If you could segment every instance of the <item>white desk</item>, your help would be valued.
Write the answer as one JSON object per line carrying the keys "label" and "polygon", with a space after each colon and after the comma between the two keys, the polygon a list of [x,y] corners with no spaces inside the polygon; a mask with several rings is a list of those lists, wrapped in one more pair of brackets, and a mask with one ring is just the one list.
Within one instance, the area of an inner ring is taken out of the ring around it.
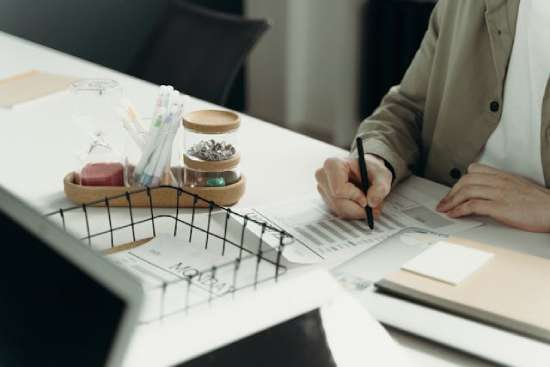
{"label": "white desk", "polygon": [[[78,133],[71,125],[67,103],[67,93],[61,93],[11,110],[0,110],[0,146],[1,166],[0,184],[37,206],[42,210],[53,210],[70,205],[62,193],[62,176],[75,168],[74,157],[80,147],[78,143]],[[239,205],[243,207],[250,207],[308,193],[315,189],[314,172],[329,156],[345,156],[346,152],[338,148],[275,126],[251,117],[243,116],[242,127],[242,170],[249,180],[245,196]],[[82,77],[105,77],[115,79],[121,83],[127,96],[133,101],[144,115],[150,114],[157,89],[153,85],[58,52],[0,33],[0,47],[2,54],[0,61],[0,79],[32,68]],[[487,366],[485,362],[403,333],[391,330],[391,334],[401,343],[418,366]],[[464,236],[517,249],[518,244],[523,251],[550,258],[550,235],[531,234],[491,225],[462,234]],[[204,108],[209,104],[192,99],[190,109]]]}

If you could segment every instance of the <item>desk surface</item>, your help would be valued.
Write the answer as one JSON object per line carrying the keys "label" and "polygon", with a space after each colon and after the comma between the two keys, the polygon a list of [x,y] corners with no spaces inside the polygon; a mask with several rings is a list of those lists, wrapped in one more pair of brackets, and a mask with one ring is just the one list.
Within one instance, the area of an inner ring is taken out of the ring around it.
{"label": "desk surface", "polygon": [[[0,119],[2,126],[0,137],[1,174],[0,183],[43,211],[60,208],[70,204],[63,196],[62,177],[75,168],[75,156],[79,149],[78,132],[71,123],[67,105],[68,93],[60,93],[10,110],[0,110]],[[238,206],[251,207],[309,193],[315,189],[314,172],[329,156],[346,156],[344,150],[248,116],[243,116],[241,133],[242,147],[242,170],[248,180],[247,192]],[[144,116],[150,115],[157,89],[154,85],[76,58],[0,33],[0,47],[2,54],[0,61],[0,78],[34,69],[83,77],[102,77],[115,79],[120,82],[127,96],[133,101]],[[389,330],[392,336],[406,349],[412,360],[419,366],[488,366],[485,362],[427,341],[393,330]],[[550,236],[520,232],[490,223],[461,235],[466,237],[517,249],[520,243],[520,249],[529,253],[550,258]],[[191,99],[190,110],[212,106],[199,100]]]}

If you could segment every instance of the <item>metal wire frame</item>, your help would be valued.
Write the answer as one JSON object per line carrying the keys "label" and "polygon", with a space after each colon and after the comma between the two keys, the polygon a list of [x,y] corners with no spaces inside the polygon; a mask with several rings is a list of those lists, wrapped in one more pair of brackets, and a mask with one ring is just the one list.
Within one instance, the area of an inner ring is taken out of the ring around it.
{"label": "metal wire frame", "polygon": [[[284,248],[287,239],[292,239],[291,235],[285,231],[270,224],[241,214],[221,206],[198,195],[187,191],[179,187],[167,186],[158,186],[129,191],[122,194],[58,210],[44,215],[50,218],[58,217],[61,221],[63,229],[67,230],[66,213],[79,211],[83,214],[86,227],[86,236],[79,238],[82,242],[92,246],[92,239],[101,236],[109,235],[111,248],[115,248],[114,233],[130,228],[132,232],[132,241],[137,242],[135,226],[150,222],[153,236],[157,235],[155,221],[164,218],[172,219],[174,223],[172,235],[176,237],[180,228],[189,228],[189,243],[195,230],[205,234],[204,250],[208,249],[208,243],[211,238],[216,238],[222,241],[221,255],[225,255],[227,246],[232,246],[238,249],[238,256],[231,260],[220,264],[213,264],[209,268],[200,270],[192,276],[181,276],[177,279],[172,281],[164,281],[157,287],[151,290],[161,290],[161,308],[158,318],[162,318],[178,312],[188,312],[190,308],[207,303],[211,304],[215,299],[229,294],[233,296],[239,291],[249,288],[256,289],[259,284],[272,280],[277,281],[287,270],[281,261]],[[209,273],[213,279],[216,273],[227,269],[232,271],[233,284],[229,291],[220,295],[215,295],[211,287],[207,289],[208,295],[207,299],[193,303],[189,302],[191,288],[198,287],[205,292],[205,288],[193,283],[194,279]],[[166,214],[159,214],[155,215],[153,206],[152,193],[161,189],[174,191],[176,207],[174,209],[174,215]],[[182,284],[186,285],[185,300],[185,306],[168,314],[164,313],[165,296],[168,288],[177,284]],[[91,234],[88,208],[104,205],[107,214],[109,229]],[[111,201],[120,199],[127,199],[129,214],[129,223],[113,227]],[[148,207],[143,208],[149,212],[147,219],[135,220],[133,213],[132,197],[145,192],[148,196]],[[248,260],[255,261],[255,277],[237,288],[236,279],[243,263]],[[257,251],[253,251],[247,248],[245,241],[245,231],[250,222],[262,228],[257,245]],[[214,209],[225,212],[223,235],[211,232],[210,224]],[[233,216],[242,219],[240,231],[240,239],[236,242],[227,237],[229,219]],[[197,204],[202,201],[208,205],[208,212],[207,227],[203,228],[195,224]],[[185,195],[192,197],[191,220],[187,221],[181,218],[180,196]],[[267,230],[279,236],[279,247],[264,246],[264,235]],[[259,270],[262,263],[268,264],[274,268],[273,275],[263,278],[259,277]]]}

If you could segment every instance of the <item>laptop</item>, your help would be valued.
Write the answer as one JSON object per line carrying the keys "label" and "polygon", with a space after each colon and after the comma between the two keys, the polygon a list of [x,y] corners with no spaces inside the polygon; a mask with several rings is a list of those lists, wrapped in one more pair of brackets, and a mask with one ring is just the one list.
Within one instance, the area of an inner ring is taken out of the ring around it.
{"label": "laptop", "polygon": [[129,274],[118,268],[46,219],[36,211],[0,187],[0,237],[2,256],[0,268],[0,366],[119,366],[122,362],[131,336],[135,329],[143,298],[143,290],[138,281]]}
{"label": "laptop", "polygon": [[316,270],[290,271],[276,283],[266,284],[231,297],[224,297],[201,309],[169,316],[157,322],[145,324],[139,322],[140,311],[147,295],[134,277],[89,248],[0,187],[0,226],[2,233],[2,261],[0,271],[0,366],[156,366],[207,367],[228,366],[349,367],[386,364],[404,366],[409,364],[398,347],[385,331],[351,296],[346,293],[326,271]]}

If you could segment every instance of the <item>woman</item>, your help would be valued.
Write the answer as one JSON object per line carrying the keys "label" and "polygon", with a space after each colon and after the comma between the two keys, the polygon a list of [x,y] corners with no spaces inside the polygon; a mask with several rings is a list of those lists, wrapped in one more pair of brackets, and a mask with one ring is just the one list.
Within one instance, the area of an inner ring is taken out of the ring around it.
{"label": "woman", "polygon": [[355,146],[349,159],[330,158],[316,173],[319,192],[333,211],[341,217],[359,219],[365,216],[363,207],[369,204],[378,214],[392,187],[413,172],[453,187],[439,204],[438,210],[454,218],[476,214],[489,216],[508,225],[529,231],[550,232],[550,144],[550,0],[440,0],[432,15],[427,33],[401,84],[391,89],[375,112],[361,124],[358,133],[363,139],[371,187],[366,197],[357,186],[359,178]]}

